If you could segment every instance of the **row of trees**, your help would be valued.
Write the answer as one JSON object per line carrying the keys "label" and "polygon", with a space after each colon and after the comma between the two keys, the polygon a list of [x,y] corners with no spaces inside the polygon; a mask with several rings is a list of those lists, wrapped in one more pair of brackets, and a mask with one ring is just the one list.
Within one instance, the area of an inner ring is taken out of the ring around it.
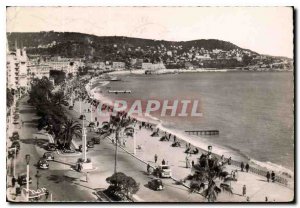
{"label": "row of trees", "polygon": [[41,117],[38,121],[38,130],[45,129],[54,136],[55,141],[60,149],[70,149],[72,138],[81,136],[81,127],[79,123],[75,121],[71,120],[67,118],[61,105],[62,103],[67,102],[67,98],[62,91],[52,92],[54,88],[52,82],[48,80],[48,78],[44,77],[41,79],[34,79],[31,84],[31,90],[29,93],[29,103],[33,105],[37,111],[37,115]]}

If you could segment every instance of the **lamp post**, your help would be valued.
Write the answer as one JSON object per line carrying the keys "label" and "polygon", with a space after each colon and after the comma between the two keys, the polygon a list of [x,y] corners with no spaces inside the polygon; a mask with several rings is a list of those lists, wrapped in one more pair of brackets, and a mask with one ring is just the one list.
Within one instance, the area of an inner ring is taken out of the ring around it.
{"label": "lamp post", "polygon": [[87,161],[86,150],[86,135],[87,137],[86,132],[86,130],[83,124],[82,133],[82,148],[83,158],[83,162],[86,162]]}
{"label": "lamp post", "polygon": [[26,200],[29,201],[29,170],[30,156],[28,153],[25,157],[27,165],[26,181]]}

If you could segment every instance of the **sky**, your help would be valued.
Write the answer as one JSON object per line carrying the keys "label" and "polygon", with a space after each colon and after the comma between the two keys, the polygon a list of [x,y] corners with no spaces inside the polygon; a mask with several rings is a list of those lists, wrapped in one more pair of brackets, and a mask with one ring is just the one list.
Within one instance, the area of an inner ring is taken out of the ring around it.
{"label": "sky", "polygon": [[217,39],[231,42],[241,47],[255,51],[259,53],[277,56],[293,57],[293,10],[289,7],[9,7],[6,14],[7,20],[7,32],[31,32],[48,31],[52,30],[60,32],[78,32],[92,34],[100,36],[123,36],[144,38],[161,40],[182,41],[201,39]]}

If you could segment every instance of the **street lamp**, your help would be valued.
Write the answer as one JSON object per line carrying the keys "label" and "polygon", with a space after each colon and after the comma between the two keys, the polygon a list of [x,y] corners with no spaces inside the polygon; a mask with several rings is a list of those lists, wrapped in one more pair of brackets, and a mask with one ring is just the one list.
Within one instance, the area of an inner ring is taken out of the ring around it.
{"label": "street lamp", "polygon": [[30,156],[28,153],[25,157],[27,165],[27,169],[26,180],[26,200],[29,201],[29,170]]}

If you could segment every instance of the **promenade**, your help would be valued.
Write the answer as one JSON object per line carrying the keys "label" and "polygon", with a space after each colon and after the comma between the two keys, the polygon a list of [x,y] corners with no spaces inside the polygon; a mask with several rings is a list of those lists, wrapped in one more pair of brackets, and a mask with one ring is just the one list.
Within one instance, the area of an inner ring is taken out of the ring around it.
{"label": "promenade", "polygon": [[[100,190],[104,190],[110,185],[106,182],[106,178],[112,175],[114,171],[115,145],[111,140],[115,136],[101,137],[101,142],[93,148],[88,148],[87,157],[91,159],[93,165],[93,169],[79,172],[74,169],[76,162],[83,156],[80,152],[68,154],[54,153],[55,160],[51,162],[49,170],[39,170],[41,176],[37,179],[36,175],[37,171],[36,164],[46,151],[45,147],[49,142],[53,142],[52,138],[43,130],[37,131],[37,122],[38,118],[35,113],[35,109],[27,103],[28,97],[24,97],[20,102],[19,109],[21,119],[25,123],[16,130],[20,133],[21,149],[16,161],[16,175],[24,173],[26,169],[25,158],[26,153],[31,155],[30,168],[30,174],[32,181],[29,188],[32,190],[43,187],[47,188],[52,195],[52,201],[85,201],[92,202],[104,200],[96,193]],[[120,145],[118,149],[117,160],[117,171],[122,172],[134,178],[140,185],[140,189],[133,197],[134,202],[206,202],[207,200],[201,195],[197,193],[189,193],[189,184],[180,185],[175,181],[182,180],[192,172],[192,168],[186,168],[185,153],[186,144],[182,142],[181,147],[172,147],[173,138],[169,141],[159,141],[164,134],[162,133],[157,137],[150,136],[153,132],[148,128],[142,127],[140,130],[138,122],[135,128],[135,136],[136,142],[135,147],[140,146],[141,148],[136,150],[136,154],[134,156],[134,139],[131,137],[121,137],[121,141],[126,141],[124,145]],[[233,194],[221,193],[216,200],[220,202],[265,202],[266,196],[269,202],[285,202],[292,201],[294,197],[294,190],[276,183],[268,183],[265,177],[251,173],[241,172],[238,167],[231,165],[227,165],[225,170],[230,173],[233,170],[237,170],[237,182],[231,182],[230,185],[233,189]],[[173,179],[163,179],[165,189],[159,193],[150,189],[147,184],[154,176],[146,174],[146,165],[149,164],[154,167],[161,163],[163,159],[171,167],[173,175]],[[91,108],[90,103],[83,101],[80,106],[79,101],[75,101],[74,109],[70,110],[65,106],[65,113],[69,118],[78,121],[81,125],[83,121],[79,119],[80,114],[85,114],[87,120],[84,122],[87,129],[87,140],[99,136],[93,129],[87,127],[92,118],[94,122],[95,112],[87,112]],[[15,195],[15,190],[10,187],[13,167],[12,158],[7,161],[8,178],[7,176],[7,197],[9,201],[22,201],[25,199]],[[206,151],[200,150],[197,155],[188,156],[190,161],[197,162],[197,158]],[[73,138],[74,146],[78,147],[82,142],[81,138]],[[109,117],[97,117],[100,124],[105,121],[109,121]],[[245,184],[247,188],[246,195],[242,197],[242,188]],[[42,197],[39,201],[50,201],[49,198]],[[154,161],[154,155],[158,154],[158,160],[156,164]]]}
{"label": "promenade", "polygon": [[[233,189],[233,195],[229,195],[226,193],[221,193],[218,198],[218,201],[227,202],[232,202],[247,201],[247,197],[250,202],[265,202],[267,197],[269,202],[287,202],[292,201],[294,197],[294,193],[293,189],[284,186],[278,183],[268,183],[265,177],[249,172],[241,172],[239,167],[232,165],[226,165],[226,171],[230,173],[232,170],[237,171],[237,182],[231,182],[231,186]],[[186,168],[186,163],[185,159],[187,155],[184,152],[186,147],[184,142],[180,147],[172,147],[173,138],[169,141],[159,141],[164,134],[162,134],[158,137],[151,137],[152,131],[149,129],[143,128],[139,131],[138,124],[135,129],[136,133],[135,137],[136,139],[136,146],[141,146],[142,150],[136,150],[136,154],[134,157],[137,161],[141,160],[145,162],[144,170],[146,167],[147,162],[153,166],[157,166],[164,159],[171,167],[174,178],[180,180],[191,174],[191,168]],[[134,151],[134,144],[132,136],[126,138],[122,138],[126,140],[126,146],[120,146],[123,148],[132,156]],[[82,108],[88,121],[91,117],[91,113],[88,113],[87,109],[90,109],[90,104],[86,102],[82,102]],[[201,151],[196,155],[191,155],[190,160],[191,161],[197,162],[197,159],[203,152],[205,155],[206,151]],[[247,190],[245,196],[242,196],[242,191],[243,185],[246,185]],[[101,123],[108,120],[108,117],[102,117],[97,119]],[[79,102],[75,102],[75,111],[79,112]],[[154,164],[154,155],[158,154],[158,162]],[[92,113],[92,118],[96,116],[94,111]],[[197,195],[196,193],[191,195]]]}

